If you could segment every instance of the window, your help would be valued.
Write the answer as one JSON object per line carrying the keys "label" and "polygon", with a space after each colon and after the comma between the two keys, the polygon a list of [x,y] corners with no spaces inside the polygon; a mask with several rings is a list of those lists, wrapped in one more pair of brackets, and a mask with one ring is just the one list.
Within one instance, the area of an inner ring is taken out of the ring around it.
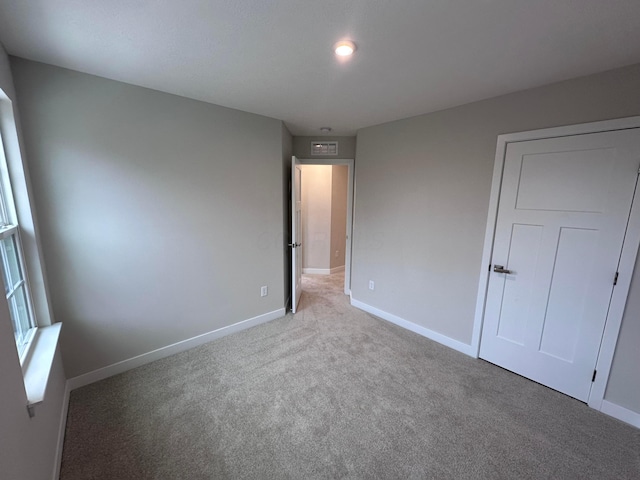
{"label": "window", "polygon": [[21,361],[26,354],[29,345],[36,331],[28,281],[24,264],[24,259],[20,239],[20,231],[13,201],[2,141],[0,136],[0,169],[1,173],[0,192],[0,253],[6,297],[13,326],[16,343]]}
{"label": "window", "polygon": [[[54,322],[48,298],[39,242],[30,201],[29,186],[18,138],[18,132],[11,100],[0,88],[0,266],[2,281],[5,288],[6,306],[15,338],[24,385],[28,412],[31,417],[35,415],[35,405],[44,402],[49,380],[53,367],[62,324]],[[2,314],[3,332],[9,331],[8,319]]]}

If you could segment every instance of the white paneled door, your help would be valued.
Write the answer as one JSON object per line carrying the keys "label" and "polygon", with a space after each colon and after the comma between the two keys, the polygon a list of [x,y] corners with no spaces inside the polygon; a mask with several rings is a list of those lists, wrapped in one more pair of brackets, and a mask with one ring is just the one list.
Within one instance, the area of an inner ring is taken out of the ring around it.
{"label": "white paneled door", "polygon": [[614,285],[640,165],[640,128],[618,131],[509,143],[506,152],[480,351],[481,358],[583,401],[588,399]]}
{"label": "white paneled door", "polygon": [[293,155],[292,163],[292,240],[289,246],[291,250],[292,280],[292,293],[291,297],[292,301],[292,311],[294,314],[297,310],[302,292],[301,282],[302,274],[302,245],[301,214],[302,210],[301,203],[301,170],[297,158]]}

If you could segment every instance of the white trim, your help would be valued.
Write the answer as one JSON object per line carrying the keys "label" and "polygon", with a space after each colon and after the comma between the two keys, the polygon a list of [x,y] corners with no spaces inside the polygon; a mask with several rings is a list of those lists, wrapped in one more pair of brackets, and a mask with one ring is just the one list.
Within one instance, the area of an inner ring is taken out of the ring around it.
{"label": "white trim", "polygon": [[53,472],[53,480],[58,480],[60,475],[61,466],[65,435],[70,395],[70,389],[68,381],[65,384],[65,388],[61,413],[57,443],[54,467]]}
{"label": "white trim", "polygon": [[299,166],[300,162],[294,154],[291,163],[291,172],[290,189],[291,197],[290,201],[291,223],[291,233],[289,246],[291,255],[290,259],[291,275],[291,309],[292,313],[296,313],[302,293],[302,269],[303,265],[302,236],[302,170]]}
{"label": "white trim", "polygon": [[329,268],[303,268],[302,271],[303,274],[311,274],[324,275],[328,275],[331,273]]}
{"label": "white trim", "polygon": [[70,391],[152,362],[190,349],[210,342],[223,337],[281,317],[285,315],[285,309],[283,308],[261,315],[184,340],[113,364],[72,378],[68,379],[68,384]]}
{"label": "white trim", "polygon": [[613,290],[609,309],[601,343],[596,368],[598,373],[592,385],[588,401],[590,407],[601,410],[612,365],[632,279],[640,242],[640,191],[640,185],[637,183],[624,241],[618,267],[618,281]]}
{"label": "white trim", "polygon": [[348,181],[347,204],[347,224],[345,254],[345,276],[344,291],[345,295],[349,295],[351,290],[352,248],[352,237],[354,218],[353,219],[355,191],[355,163],[354,159],[314,159],[297,159],[299,164],[306,165],[346,165],[348,168]]}
{"label": "white trim", "polygon": [[6,164],[0,166],[10,184],[6,183],[3,186],[7,194],[7,200],[14,207],[8,206],[10,210],[14,210],[17,215],[17,219],[13,218],[12,223],[16,222],[20,225],[22,248],[24,256],[24,275],[30,285],[29,292],[36,323],[41,327],[49,326],[55,323],[49,299],[49,291],[36,213],[32,202],[33,190],[29,176],[28,164],[21,148],[18,132],[19,128],[15,116],[12,100],[0,88],[0,130],[2,134]]}
{"label": "white trim", "polygon": [[499,136],[495,159],[487,222],[486,226],[484,243],[478,287],[471,346],[473,350],[475,359],[479,357],[480,341],[485,308],[489,276],[488,269],[491,261],[497,216],[497,212],[501,187],[504,162],[504,156],[506,152],[506,142],[503,136]]}
{"label": "white trim", "polygon": [[615,418],[638,428],[640,428],[640,413],[635,412],[618,405],[606,400],[604,400],[600,409],[601,412],[611,416]]}
{"label": "white trim", "polygon": [[37,328],[28,353],[22,366],[22,370],[28,406],[33,406],[43,402],[46,394],[52,368],[62,325],[60,322],[53,325]]}
{"label": "white trim", "polygon": [[342,266],[336,267],[330,269],[322,268],[302,268],[303,274],[311,274],[328,275],[338,273],[346,270],[343,264]]}
{"label": "white trim", "polygon": [[[494,169],[482,258],[480,269],[472,342],[471,346],[474,356],[478,357],[485,309],[489,274],[488,269],[491,262],[502,177],[507,144],[515,142],[629,129],[640,128],[640,116],[516,133],[499,135],[497,141]],[[609,377],[634,267],[640,241],[640,206],[638,206],[638,191],[636,190],[619,266],[620,277],[612,297],[597,364],[598,375],[591,389],[588,403],[590,407],[604,411],[603,397]]]}
{"label": "white trim", "polygon": [[350,300],[351,305],[382,319],[390,322],[415,333],[472,357],[474,357],[474,351],[471,345],[466,344],[429,329],[406,320],[402,318],[369,305],[355,299],[352,296]]}
{"label": "white trim", "polygon": [[499,135],[498,140],[503,139],[505,143],[534,140],[584,134],[587,134],[620,130],[631,129],[640,127],[640,116],[632,116],[632,117],[579,124],[528,131]]}

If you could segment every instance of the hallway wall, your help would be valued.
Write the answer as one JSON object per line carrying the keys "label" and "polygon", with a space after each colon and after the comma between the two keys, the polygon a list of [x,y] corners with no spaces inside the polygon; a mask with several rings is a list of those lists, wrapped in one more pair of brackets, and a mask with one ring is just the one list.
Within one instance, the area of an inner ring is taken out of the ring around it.
{"label": "hallway wall", "polygon": [[303,272],[308,273],[328,273],[344,266],[345,262],[347,198],[348,167],[343,165],[300,165],[302,176],[302,232]]}
{"label": "hallway wall", "polygon": [[303,269],[326,270],[330,269],[331,227],[331,193],[332,171],[331,166],[325,165],[301,165],[302,179],[302,245]]}
{"label": "hallway wall", "polygon": [[331,204],[331,234],[330,257],[330,268],[334,270],[345,265],[346,230],[347,214],[348,171],[348,167],[344,165],[332,165]]}

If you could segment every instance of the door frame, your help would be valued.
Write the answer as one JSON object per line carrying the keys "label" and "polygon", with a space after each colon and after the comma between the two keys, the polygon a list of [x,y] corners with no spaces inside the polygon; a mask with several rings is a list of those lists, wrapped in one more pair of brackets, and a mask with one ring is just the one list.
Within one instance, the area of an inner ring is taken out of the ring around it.
{"label": "door frame", "polygon": [[[640,116],[602,121],[530,131],[498,135],[492,183],[479,279],[471,348],[473,355],[478,359],[487,297],[489,277],[489,268],[492,262],[495,232],[506,151],[509,143],[629,129],[640,128]],[[598,373],[590,391],[588,406],[602,411],[604,397],[613,361],[615,350],[640,243],[640,196],[637,183],[618,267],[619,276],[617,285],[613,292],[604,330],[596,366]]]}
{"label": "door frame", "polygon": [[354,159],[328,159],[298,158],[298,163],[302,165],[345,165],[348,167],[347,214],[347,222],[346,229],[347,235],[345,249],[345,274],[344,291],[345,295],[350,295],[352,256],[352,243],[353,221],[355,182],[354,168],[355,164]]}

